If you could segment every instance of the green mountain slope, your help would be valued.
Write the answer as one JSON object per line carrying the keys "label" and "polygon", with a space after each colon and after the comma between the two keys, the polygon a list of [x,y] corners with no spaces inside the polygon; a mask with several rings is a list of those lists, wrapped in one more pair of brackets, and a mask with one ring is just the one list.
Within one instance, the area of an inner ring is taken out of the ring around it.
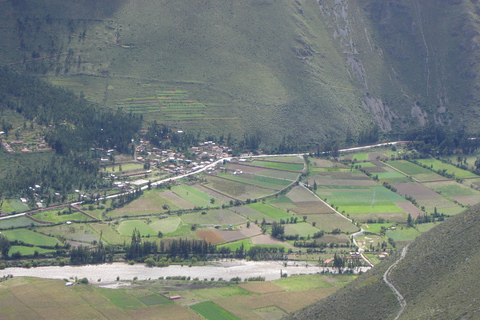
{"label": "green mountain slope", "polygon": [[473,132],[478,122],[477,49],[479,4],[470,1],[424,0],[322,0],[256,0],[234,1],[206,0],[157,1],[149,0],[109,0],[100,4],[94,1],[23,0],[0,2],[0,31],[3,41],[0,51],[0,65],[7,65],[67,87],[109,107],[121,106],[125,110],[143,114],[145,119],[168,123],[181,129],[216,135],[230,132],[241,138],[243,133],[260,133],[267,144],[279,141],[284,136],[297,136],[299,142],[320,142],[326,139],[343,139],[347,128],[356,132],[375,123],[384,131],[397,130],[420,124],[435,123],[457,128],[460,123]]}
{"label": "green mountain slope", "polygon": [[[392,270],[388,278],[404,297],[407,305],[398,319],[475,319],[479,318],[480,303],[477,298],[480,293],[479,281],[480,277],[478,266],[480,262],[480,234],[477,229],[480,222],[480,205],[477,205],[441,224],[419,237],[409,245],[407,255]],[[333,295],[291,316],[292,319],[321,319],[325,318],[342,319],[394,319],[400,310],[400,306],[393,293],[382,280],[383,275],[389,266],[399,258],[397,254],[348,285]]]}

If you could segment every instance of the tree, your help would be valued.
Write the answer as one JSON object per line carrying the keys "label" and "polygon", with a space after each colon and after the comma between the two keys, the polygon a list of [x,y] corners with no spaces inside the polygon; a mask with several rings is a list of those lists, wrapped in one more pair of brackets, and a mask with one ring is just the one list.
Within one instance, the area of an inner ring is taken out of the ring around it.
{"label": "tree", "polygon": [[413,227],[413,220],[411,214],[408,214],[407,221],[407,226],[409,227]]}
{"label": "tree", "polygon": [[0,235],[0,249],[1,253],[4,258],[8,257],[8,254],[11,247],[11,245],[8,239],[5,235],[1,234]]}
{"label": "tree", "polygon": [[315,192],[317,189],[317,184],[315,180],[314,179],[314,183],[313,188]]}

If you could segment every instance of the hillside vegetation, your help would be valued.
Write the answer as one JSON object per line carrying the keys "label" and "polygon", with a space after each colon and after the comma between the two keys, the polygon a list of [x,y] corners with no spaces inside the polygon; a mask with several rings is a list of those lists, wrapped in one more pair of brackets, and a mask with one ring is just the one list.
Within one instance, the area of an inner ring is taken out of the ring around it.
{"label": "hillside vegetation", "polygon": [[476,75],[477,71],[478,4],[468,1],[398,1],[358,0],[352,1],[274,0],[256,0],[229,2],[214,0],[192,1],[112,0],[102,3],[48,0],[34,1],[1,1],[0,8],[2,43],[0,63],[47,79],[55,84],[65,86],[109,107],[119,106],[128,111],[143,114],[146,121],[156,120],[176,127],[218,136],[230,132],[234,134],[260,133],[264,143],[278,142],[285,136],[300,136],[299,142],[317,142],[329,138],[342,139],[348,127],[354,133],[375,123],[385,132],[428,123],[455,126],[461,123],[473,131],[478,120]]}
{"label": "hillside vegetation", "polygon": [[[409,245],[407,254],[392,270],[388,278],[404,297],[407,304],[399,319],[473,319],[478,318],[479,302],[475,299],[480,293],[478,282],[479,277],[478,264],[480,260],[479,248],[480,238],[477,227],[480,220],[480,205],[477,205],[457,215],[420,236]],[[321,319],[325,318],[344,319],[394,319],[400,310],[400,306],[393,293],[382,280],[385,270],[400,257],[396,255],[377,266],[333,295],[297,313],[291,314],[291,319]]]}

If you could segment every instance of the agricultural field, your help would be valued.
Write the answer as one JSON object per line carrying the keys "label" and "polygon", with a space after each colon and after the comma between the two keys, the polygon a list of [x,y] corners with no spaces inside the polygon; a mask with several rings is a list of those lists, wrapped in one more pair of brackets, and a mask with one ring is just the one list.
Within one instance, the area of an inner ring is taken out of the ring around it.
{"label": "agricultural field", "polygon": [[454,174],[455,178],[460,178],[460,179],[477,177],[479,177],[471,172],[458,168],[455,166],[451,164],[446,163],[436,159],[419,159],[418,162],[433,169],[433,170],[440,171],[444,171],[448,174]]}
{"label": "agricultural field", "polygon": [[476,190],[470,188],[466,186],[455,181],[444,181],[442,182],[437,182],[425,183],[424,185],[429,188],[433,190],[442,196],[448,199],[452,199],[466,206],[473,205],[480,202],[480,192]]}
{"label": "agricultural field", "polygon": [[258,202],[256,203],[252,203],[247,205],[249,208],[259,212],[267,216],[272,219],[277,220],[284,219],[288,219],[292,217],[292,215],[288,213],[287,212],[276,208],[268,204],[260,203],[262,202]]}
{"label": "agricultural field", "polygon": [[406,174],[408,176],[410,176],[419,181],[427,181],[444,180],[445,178],[430,170],[424,168],[420,166],[405,160],[398,160],[394,161],[388,161],[387,164]]}
{"label": "agricultural field", "polygon": [[95,241],[99,242],[100,235],[97,231],[88,224],[84,223],[74,223],[70,225],[64,224],[60,225],[45,227],[38,227],[34,229],[40,234],[40,233],[45,235],[58,236],[66,239],[75,241],[91,243]]}
{"label": "agricultural field", "polygon": [[250,165],[267,168],[282,170],[293,171],[297,171],[299,172],[303,170],[304,165],[301,163],[295,163],[279,162],[275,162],[271,160],[267,161],[253,160],[252,162],[248,163]]}
{"label": "agricultural field", "polygon": [[450,214],[449,215],[458,213],[464,210],[464,208],[457,204],[453,202],[446,199],[436,192],[419,183],[405,183],[403,184],[396,184],[392,186],[397,189],[397,193],[402,195],[411,197],[416,200],[416,201],[420,207],[425,207],[425,212],[432,213],[434,212],[434,208],[437,208],[440,213]]}
{"label": "agricultural field", "polygon": [[17,240],[27,244],[42,246],[54,247],[56,245],[62,245],[62,243],[58,241],[55,237],[48,236],[26,229],[14,229],[12,230],[8,230],[2,231],[3,236],[4,235],[11,241]]}
{"label": "agricultural field", "polygon": [[221,307],[210,301],[200,303],[190,306],[190,308],[198,313],[205,318],[209,320],[240,320],[240,319]]}
{"label": "agricultural field", "polygon": [[[180,208],[176,205],[166,197],[162,195],[162,193],[156,190],[151,190],[145,192],[143,196],[135,200],[121,208],[110,211],[106,213],[106,217],[111,218],[117,218],[127,216],[139,216],[161,214],[168,210],[175,210]],[[168,209],[163,209],[166,205]]]}
{"label": "agricultural field", "polygon": [[51,222],[58,223],[69,221],[88,221],[92,220],[92,218],[76,210],[72,210],[72,213],[69,213],[68,208],[63,210],[48,210],[37,213],[32,215],[33,218],[43,221],[47,221]]}
{"label": "agricultural field", "polygon": [[33,220],[26,216],[20,216],[18,217],[11,218],[7,219],[4,219],[0,220],[0,230],[19,228],[25,227],[42,226],[48,225],[50,224],[42,223]]}
{"label": "agricultural field", "polygon": [[195,205],[195,206],[204,208],[216,206],[220,206],[225,203],[209,195],[192,186],[187,185],[183,184],[182,185],[174,186],[170,190],[180,197],[187,200]]}
{"label": "agricultural field", "polygon": [[293,182],[290,180],[282,180],[264,176],[258,175],[254,175],[246,173],[236,175],[230,174],[220,174],[217,176],[221,177],[245,183],[245,184],[258,186],[275,190],[280,190],[288,185]]}

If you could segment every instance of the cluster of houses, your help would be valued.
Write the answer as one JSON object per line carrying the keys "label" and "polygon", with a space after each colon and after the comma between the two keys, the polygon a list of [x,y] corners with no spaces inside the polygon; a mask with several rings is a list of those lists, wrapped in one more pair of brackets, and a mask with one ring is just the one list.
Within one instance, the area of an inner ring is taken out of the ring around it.
{"label": "cluster of houses", "polygon": [[[25,141],[19,140],[15,140],[8,143],[5,141],[0,139],[0,143],[3,148],[9,153],[11,154],[15,153],[14,147],[22,148],[19,151],[23,153],[28,153],[32,151],[25,146],[23,146]],[[39,141],[39,143],[36,147],[36,151],[38,152],[47,151],[51,151],[52,149],[47,145],[45,141],[41,140],[43,141]]]}

